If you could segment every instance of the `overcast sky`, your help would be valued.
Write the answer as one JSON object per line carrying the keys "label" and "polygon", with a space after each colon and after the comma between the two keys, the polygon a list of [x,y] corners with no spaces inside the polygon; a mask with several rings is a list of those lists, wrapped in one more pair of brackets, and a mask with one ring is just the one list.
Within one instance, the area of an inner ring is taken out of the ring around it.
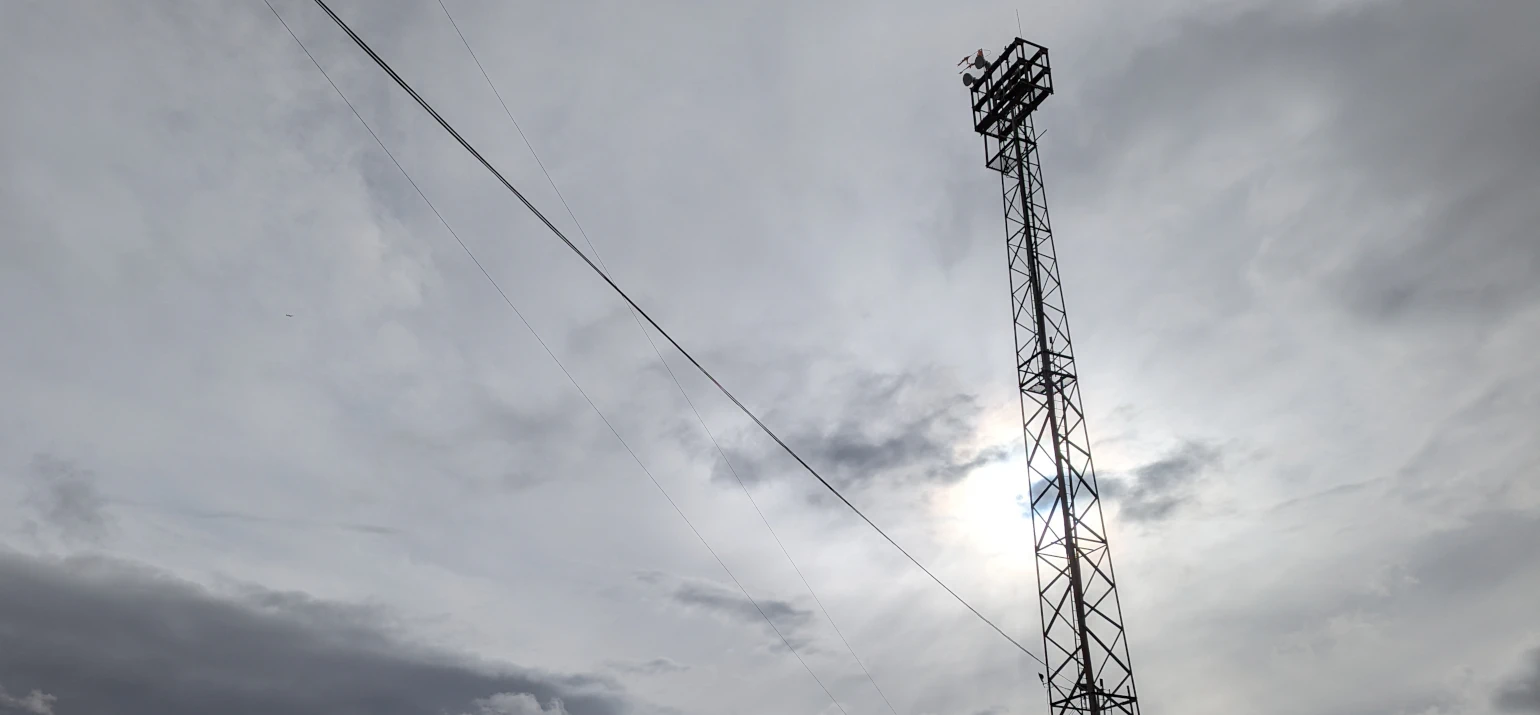
{"label": "overcast sky", "polygon": [[[1143,712],[1382,715],[1540,713],[1540,372],[1540,5],[1530,0],[1036,2],[507,3],[445,0],[612,274],[720,378],[920,559],[1017,639],[1038,645],[997,177],[987,171],[953,62],[1023,34],[1051,48],[1057,93],[1039,111],[1047,187]],[[521,323],[261,1],[120,3],[0,1],[0,713],[163,715],[206,713],[556,715],[837,713],[809,668],[852,715],[888,710],[771,536],[623,304],[372,65],[311,2],[273,2],[530,324]],[[899,715],[1044,713],[1036,667],[834,502],[672,352],[669,364],[838,627]],[[332,5],[562,228],[583,240],[436,2],[337,0]],[[541,346],[543,340],[807,663],[804,670]]]}

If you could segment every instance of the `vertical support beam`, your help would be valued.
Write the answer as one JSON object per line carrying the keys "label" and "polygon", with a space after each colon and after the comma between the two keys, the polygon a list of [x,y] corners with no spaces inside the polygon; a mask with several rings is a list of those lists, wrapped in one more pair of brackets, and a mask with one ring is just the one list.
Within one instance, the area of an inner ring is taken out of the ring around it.
{"label": "vertical support beam", "polygon": [[1089,446],[1043,185],[1032,112],[1053,92],[1046,49],[1018,38],[971,84],[975,130],[985,137],[986,165],[1001,174],[1020,399],[1031,484],[1031,507],[1049,706],[1054,714],[1137,715],[1139,710]]}

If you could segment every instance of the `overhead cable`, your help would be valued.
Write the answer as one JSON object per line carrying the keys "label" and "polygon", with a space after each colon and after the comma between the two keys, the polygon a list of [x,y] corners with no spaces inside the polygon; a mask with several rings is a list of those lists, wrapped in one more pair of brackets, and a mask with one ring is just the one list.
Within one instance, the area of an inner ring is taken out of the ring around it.
{"label": "overhead cable", "polygon": [[[893,715],[897,715],[896,710],[865,664],[857,654],[776,532],[744,481],[649,332],[634,308],[627,307],[639,329],[725,464],[787,560],[803,583],[809,594],[874,689]],[[438,0],[445,15],[499,103],[508,119],[524,143],[600,267],[608,272],[608,268],[599,252],[521,127],[444,1]]]}
{"label": "overhead cable", "polygon": [[917,567],[978,618],[1024,654],[1041,664],[1043,659],[1028,649],[971,605],[877,525],[806,461],[712,374],[633,299],[597,264],[557,227],[516,187],[450,124],[343,20],[322,0],[313,1],[399,86],[423,108],[438,124],[485,168],[538,219],[641,317],[769,437],[821,484]]}
{"label": "overhead cable", "polygon": [[751,595],[704,536],[591,398],[496,281],[380,138],[297,35],[268,0],[263,1],[334,89],[388,157],[505,302],[636,463],[735,585],[833,703],[840,712],[848,714],[829,689],[756,600]]}

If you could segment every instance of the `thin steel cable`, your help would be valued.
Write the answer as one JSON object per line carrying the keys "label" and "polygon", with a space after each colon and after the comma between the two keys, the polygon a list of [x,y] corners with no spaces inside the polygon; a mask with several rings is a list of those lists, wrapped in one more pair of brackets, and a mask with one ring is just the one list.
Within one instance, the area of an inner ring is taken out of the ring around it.
{"label": "thin steel cable", "polygon": [[364,127],[438,219],[543,349],[645,474],[656,488],[741,592],[829,698],[842,713],[847,712],[819,677],[736,576],[620,433],[547,344],[440,212],[330,76],[269,0],[263,1]]}
{"label": "thin steel cable", "polygon": [[322,0],[314,0],[351,39],[453,138],[485,168],[538,219],[641,317],[768,436],[801,466],[852,511],[956,600],[1025,655],[1040,663],[1044,663],[1043,659],[1018,642],[959,595],[879,527],[794,450],[738,398],[715,378],[705,367],[653,318],[600,267],[557,227],[541,211],[450,124]]}
{"label": "thin steel cable", "polygon": [[[867,667],[857,654],[780,538],[702,415],[634,309],[627,307],[634,321],[690,409],[779,548],[851,656],[893,715],[897,715],[896,710]],[[462,43],[504,111],[506,116],[524,143],[601,268],[609,271],[600,253],[519,124],[493,81],[444,1],[437,1]]]}

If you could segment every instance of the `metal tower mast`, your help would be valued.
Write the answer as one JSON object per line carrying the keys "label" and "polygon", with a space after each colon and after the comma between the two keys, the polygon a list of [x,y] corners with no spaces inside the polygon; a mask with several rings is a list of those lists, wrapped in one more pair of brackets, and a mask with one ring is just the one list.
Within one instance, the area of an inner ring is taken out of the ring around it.
{"label": "metal tower mast", "polygon": [[1032,479],[1031,506],[1050,713],[1135,714],[1139,712],[1123,624],[1093,468],[1045,198],[1032,112],[1053,92],[1046,48],[1017,38],[992,62],[978,61],[964,81],[971,89],[974,127],[985,138],[986,166],[1001,173],[1019,386],[1028,464]]}

